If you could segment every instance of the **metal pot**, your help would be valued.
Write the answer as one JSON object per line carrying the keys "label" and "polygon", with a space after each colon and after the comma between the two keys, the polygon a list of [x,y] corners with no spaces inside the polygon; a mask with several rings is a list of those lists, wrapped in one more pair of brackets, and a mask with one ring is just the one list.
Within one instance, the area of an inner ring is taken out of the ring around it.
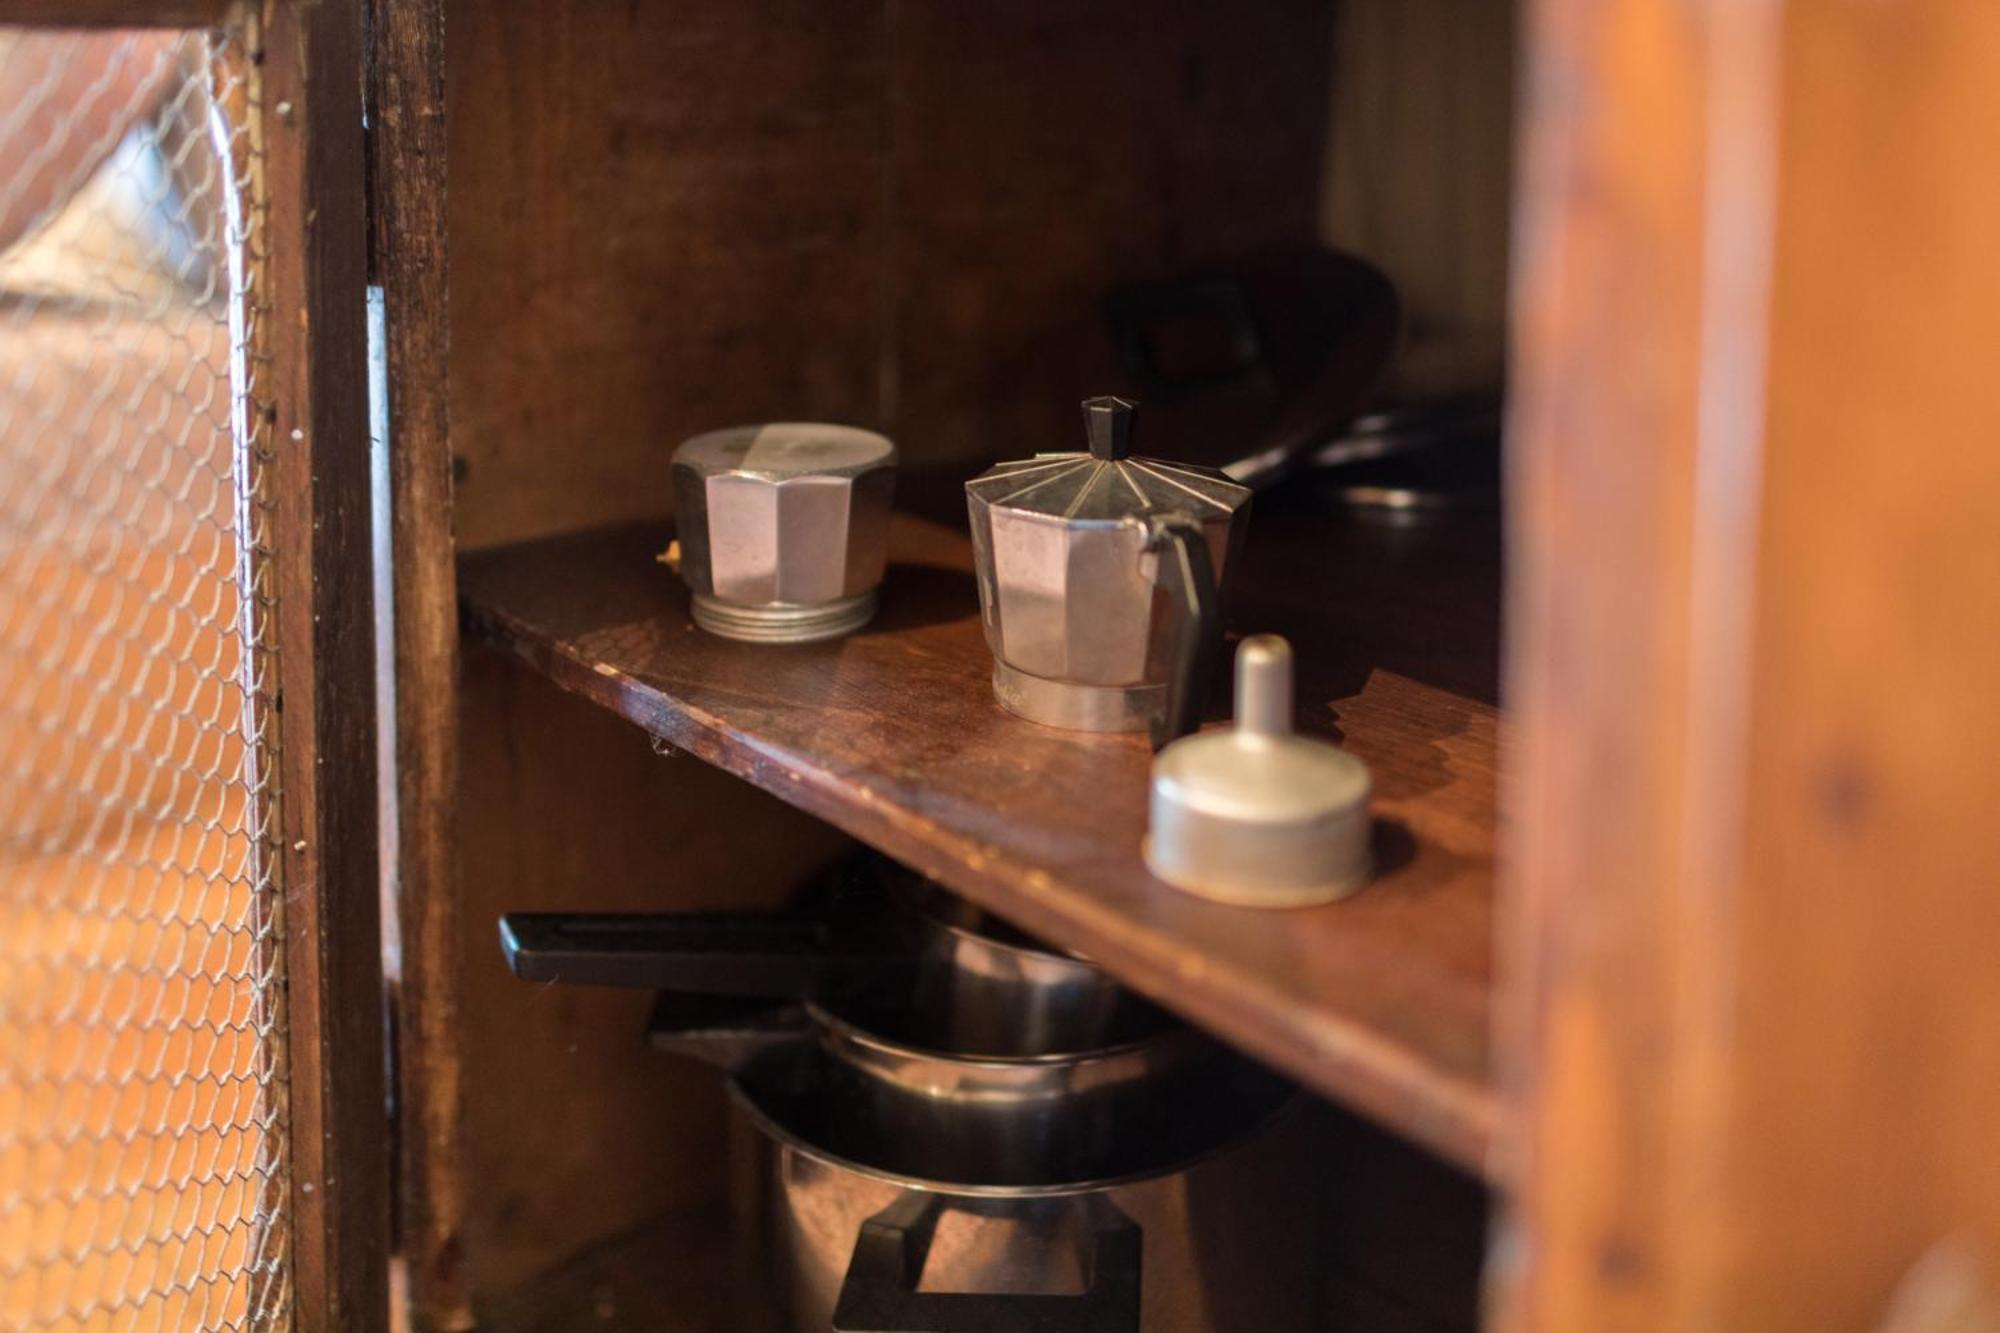
{"label": "metal pot", "polygon": [[[1089,963],[1044,950],[973,913],[954,919],[918,895],[915,908],[886,918],[836,908],[808,918],[507,917],[501,929],[511,964],[524,977],[660,988],[652,1040],[726,1069],[760,1181],[752,1215],[774,1258],[787,1328],[878,1333],[986,1333],[1031,1328],[1063,1333],[1255,1329],[1267,1333],[1306,1328],[1310,1268],[1296,1224],[1313,1204],[1297,1159],[1271,1153],[1266,1123],[1291,1092],[1280,1080],[1148,1006],[1127,1003]],[[972,1055],[914,1041],[927,1024],[957,1038],[1013,1050]]]}
{"label": "metal pot", "polygon": [[1160,1152],[1191,1152],[1202,1146],[1206,1120],[1183,1115],[1186,1105],[1206,1103],[1210,1080],[1237,1077],[1242,1062],[1193,1028],[1173,1027],[1125,1045],[1071,1053],[1002,1057],[971,1057],[917,1047],[868,1031],[809,1002],[724,1000],[664,993],[655,1005],[650,1036],[655,1048],[716,1064],[768,1104],[782,1106],[791,1122],[809,1128],[813,1141],[839,1153],[859,1153],[888,1169],[1009,1185],[1132,1171]]}
{"label": "metal pot", "polygon": [[718,912],[678,914],[511,914],[501,919],[502,949],[516,974],[528,980],[626,986],[690,993],[811,999],[821,1013],[905,1045],[963,1055],[1009,1057],[1072,1053],[1122,1045],[1180,1026],[1086,960],[1055,950],[907,870],[873,862],[836,868],[813,910],[785,914]]}
{"label": "metal pot", "polygon": [[1245,1069],[1184,1108],[1192,1127],[1179,1151],[1125,1149],[1126,1170],[1102,1176],[1051,1171],[1003,1187],[942,1169],[932,1174],[886,1166],[875,1153],[891,1146],[894,1130],[838,1153],[819,1140],[799,1107],[739,1079],[731,1083],[752,1205],[741,1217],[750,1232],[745,1248],[769,1275],[780,1328],[815,1333],[987,1333],[1032,1329],[1055,1333],[1284,1333],[1311,1328],[1314,1296],[1309,1227],[1315,1196],[1295,1115],[1273,1112],[1276,1085]]}
{"label": "metal pot", "polygon": [[[515,971],[525,979],[641,986],[660,991],[651,1031],[655,1047],[703,1059],[789,1106],[814,1107],[815,1139],[839,1152],[886,1138],[887,1165],[912,1170],[939,1158],[961,1177],[1011,1185],[1057,1172],[1098,1171],[1139,1128],[1158,1120],[1165,1098],[1233,1058],[1211,1039],[1133,997],[1085,961],[1048,951],[972,910],[948,916],[949,896],[903,882],[886,912],[879,894],[837,899],[814,915],[773,917],[728,913],[675,916],[507,916],[501,923],[502,944]],[[1176,1124],[1147,1129],[1145,1143],[1172,1142]]]}
{"label": "metal pot", "polygon": [[890,898],[918,924],[921,957],[903,1021],[886,1029],[916,1044],[967,1055],[1024,1056],[1083,1051],[1129,1042],[1172,1026],[1174,1021],[1087,960],[1051,947],[901,866],[881,868]]}
{"label": "metal pot", "polygon": [[998,464],[965,484],[985,636],[995,659],[993,683],[998,702],[1011,712],[1043,725],[1099,732],[1150,731],[1155,748],[1195,728],[1221,640],[1221,588],[1244,528],[1250,492],[1212,469],[1132,456],[1133,405],[1116,398],[1094,398],[1083,404],[1089,452],[1053,453]]}

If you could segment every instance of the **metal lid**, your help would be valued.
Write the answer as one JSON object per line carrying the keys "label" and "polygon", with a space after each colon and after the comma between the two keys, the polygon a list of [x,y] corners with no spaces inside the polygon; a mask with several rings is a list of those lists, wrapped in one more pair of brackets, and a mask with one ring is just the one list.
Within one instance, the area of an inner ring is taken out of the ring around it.
{"label": "metal lid", "polygon": [[1367,804],[1372,787],[1365,763],[1332,745],[1296,735],[1292,729],[1292,654],[1284,638],[1265,634],[1244,640],[1237,654],[1235,729],[1184,738],[1162,750],[1153,765],[1150,830],[1144,852],[1150,869],[1161,878],[1197,895],[1245,906],[1286,907],[1328,902],[1358,888],[1371,871]]}
{"label": "metal lid", "polygon": [[777,481],[807,476],[848,476],[880,466],[895,459],[894,443],[882,435],[854,427],[812,422],[782,422],[733,427],[706,433],[687,440],[675,451],[673,463],[703,475],[742,474]]}
{"label": "metal lid", "polygon": [[965,485],[969,495],[990,505],[1082,523],[1119,522],[1129,518],[1167,512],[1188,513],[1199,519],[1227,520],[1252,494],[1214,469],[1131,456],[1135,404],[1112,396],[1088,399],[1083,404],[1089,452],[1040,453],[1031,458],[1000,463]]}

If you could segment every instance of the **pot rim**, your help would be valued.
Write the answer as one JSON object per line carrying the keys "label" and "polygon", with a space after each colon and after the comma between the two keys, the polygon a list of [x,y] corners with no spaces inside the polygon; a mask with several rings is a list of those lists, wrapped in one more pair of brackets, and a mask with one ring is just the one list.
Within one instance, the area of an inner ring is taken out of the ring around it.
{"label": "pot rim", "polygon": [[[1072,971],[1111,986],[1121,985],[1087,956],[1056,947],[909,866],[884,859],[885,864],[878,864],[874,871],[887,892],[924,926],[997,952]],[[970,912],[977,920],[965,919]]]}
{"label": "pot rim", "polygon": [[1191,1025],[1171,1026],[1121,1043],[1071,1052],[1048,1052],[1029,1055],[967,1055],[928,1047],[888,1037],[831,1010],[816,997],[803,1000],[803,1009],[822,1034],[874,1054],[917,1060],[940,1062],[959,1068],[1016,1071],[1062,1067],[1086,1068],[1125,1060],[1152,1050],[1172,1050],[1184,1046],[1198,1049],[1215,1043]]}
{"label": "pot rim", "polygon": [[804,1139],[766,1110],[737,1076],[724,1079],[733,1104],[745,1114],[754,1129],[776,1143],[827,1165],[871,1180],[912,1191],[950,1196],[996,1199],[1026,1199],[1063,1197],[1141,1184],[1184,1172],[1247,1144],[1266,1131],[1281,1116],[1301,1104],[1304,1095],[1294,1087],[1275,1097],[1273,1104],[1220,1142],[1157,1166],[1116,1176],[1034,1185],[996,1185],[966,1184],[905,1174],[856,1162]]}

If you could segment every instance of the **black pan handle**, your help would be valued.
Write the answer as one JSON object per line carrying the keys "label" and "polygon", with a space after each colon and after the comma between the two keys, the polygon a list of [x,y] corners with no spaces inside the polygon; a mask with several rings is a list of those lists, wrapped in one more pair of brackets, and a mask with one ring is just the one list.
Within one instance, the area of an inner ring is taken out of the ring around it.
{"label": "black pan handle", "polygon": [[1159,568],[1156,579],[1174,605],[1167,698],[1163,710],[1152,720],[1151,739],[1154,750],[1195,730],[1213,682],[1222,636],[1218,587],[1205,536],[1199,524],[1183,514],[1168,514],[1148,519],[1147,548],[1158,552]]}
{"label": "black pan handle", "polygon": [[803,997],[816,988],[830,966],[872,961],[824,920],[756,913],[708,912],[673,915],[647,914],[506,914],[499,922],[501,947],[511,970],[524,980],[641,988],[730,996]]}
{"label": "black pan handle", "polygon": [[949,1204],[939,1195],[911,1192],[863,1223],[831,1322],[836,1333],[1137,1333],[1140,1319],[1142,1238],[1140,1227],[1102,1198],[1072,1197],[1071,1204],[1084,1211],[1089,1230],[1088,1289],[1080,1294],[949,1293],[917,1291],[937,1219]]}

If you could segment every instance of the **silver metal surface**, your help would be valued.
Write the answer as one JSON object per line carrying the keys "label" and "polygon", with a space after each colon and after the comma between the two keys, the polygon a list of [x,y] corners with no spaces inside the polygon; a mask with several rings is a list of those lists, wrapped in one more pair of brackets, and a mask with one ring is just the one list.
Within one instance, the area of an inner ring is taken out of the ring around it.
{"label": "silver metal surface", "polygon": [[1292,733],[1292,652],[1284,639],[1270,634],[1245,639],[1237,652],[1235,728],[1183,738],[1160,752],[1153,766],[1146,859],[1154,875],[1197,895],[1244,906],[1289,907],[1328,902],[1350,893],[1366,881],[1371,869],[1368,772],[1363,762],[1336,747]]}
{"label": "silver metal surface", "polygon": [[1163,701],[1171,668],[1161,618],[1170,614],[1156,588],[1158,556],[1148,549],[1147,517],[1170,513],[1185,515],[1200,527],[1218,583],[1223,580],[1241,536],[1251,492],[1212,469],[1131,457],[1129,435],[1094,431],[1091,452],[1052,453],[997,465],[966,484],[985,636],[997,663],[995,694],[1008,710],[1046,725],[1097,731],[1141,730]]}
{"label": "silver metal surface", "polygon": [[995,697],[1008,711],[1035,722],[1064,729],[1114,733],[1147,731],[1155,714],[1164,707],[1168,690],[1166,684],[1100,685],[1038,677],[997,659],[992,678]]}
{"label": "silver metal surface", "polygon": [[859,595],[819,605],[772,604],[755,606],[738,604],[699,592],[691,593],[690,614],[696,624],[711,633],[728,638],[757,642],[805,643],[841,637],[869,623],[877,609],[878,595],[873,588]]}
{"label": "silver metal surface", "polygon": [[[1047,1177],[1053,1171],[1072,1179],[1132,1148],[1133,1126],[1151,1124],[1171,1100],[1241,1071],[1241,1061],[1192,1028],[1176,1025],[1118,1047],[1045,1056],[973,1057],[926,1049],[887,1038],[819,1005],[772,1002],[760,1013],[731,1012],[718,1022],[699,1000],[664,994],[656,1004],[651,1035],[654,1047],[714,1063],[747,1084],[788,1100],[813,1124],[816,1140],[838,1151],[861,1154],[888,1167],[1014,1186]],[[689,1022],[674,1016],[692,1009]]]}
{"label": "silver metal surface", "polygon": [[[1320,1194],[1301,1115],[1260,1113],[1219,1121],[1208,1134],[1190,1134],[1183,1150],[1108,1179],[1065,1180],[1056,1175],[1010,1188],[899,1171],[830,1150],[802,1133],[782,1109],[735,1084],[735,1147],[753,1206],[739,1215],[746,1252],[764,1255],[783,1329],[826,1333],[865,1223],[892,1210],[931,1201],[935,1220],[917,1283],[919,1291],[1015,1295],[1079,1293],[1091,1281],[1082,1234],[1095,1218],[1108,1214],[1135,1223],[1140,1235],[1140,1329],[1145,1333],[1298,1333],[1312,1327],[1315,1273],[1310,1225]],[[1005,1318],[979,1327],[1008,1327]]]}
{"label": "silver metal surface", "polygon": [[1188,1028],[1117,1050],[1073,1056],[1009,1060],[961,1058],[895,1047],[837,1026],[822,1027],[810,1082],[824,1104],[817,1122],[821,1141],[836,1150],[862,1154],[891,1168],[1008,1185],[1100,1174],[1094,1165],[1118,1157],[1137,1126],[1151,1122],[1161,1104],[1230,1065],[1234,1059]]}
{"label": "silver metal surface", "polygon": [[1123,1046],[1180,1024],[1120,984],[1092,962],[1055,950],[911,871],[899,867],[883,872],[923,926],[917,972],[894,1035],[913,1044],[960,1055],[1006,1057],[1057,1055]]}
{"label": "silver metal surface", "polygon": [[884,573],[896,451],[889,439],[869,431],[822,423],[776,423],[710,432],[683,443],[672,463],[681,575],[694,595],[693,617],[703,629],[726,637],[765,642],[802,642],[834,637],[863,626],[874,611],[874,592]]}
{"label": "silver metal surface", "polygon": [[1138,1090],[1173,1080],[1220,1050],[1211,1039],[1189,1027],[1171,1027],[1122,1045],[1090,1050],[1023,1056],[975,1056],[923,1049],[882,1037],[816,1006],[811,1006],[822,1049],[845,1068],[855,1072],[883,1097],[910,1096],[995,1110],[1010,1110]]}
{"label": "silver metal surface", "polygon": [[120,1329],[263,1332],[292,1326],[286,892],[278,846],[276,499],[269,460],[291,442],[275,439],[266,329],[268,284],[258,80],[249,38],[236,29],[192,33],[134,29],[0,31],[0,364],[0,1329],[21,1333]]}
{"label": "silver metal surface", "polygon": [[887,894],[865,898],[865,920],[848,926],[881,946],[862,949],[852,967],[838,968],[801,1000],[796,991],[723,1005],[663,974],[650,1032],[655,1047],[700,1058],[761,1089],[779,1089],[813,1120],[818,1141],[905,1169],[1011,1185],[1045,1177],[1052,1169],[1091,1173],[1178,1093],[1219,1079],[1224,1086],[1244,1077],[1244,1063],[1207,1036],[1135,997],[1089,962],[1055,952],[900,867],[878,871]]}

